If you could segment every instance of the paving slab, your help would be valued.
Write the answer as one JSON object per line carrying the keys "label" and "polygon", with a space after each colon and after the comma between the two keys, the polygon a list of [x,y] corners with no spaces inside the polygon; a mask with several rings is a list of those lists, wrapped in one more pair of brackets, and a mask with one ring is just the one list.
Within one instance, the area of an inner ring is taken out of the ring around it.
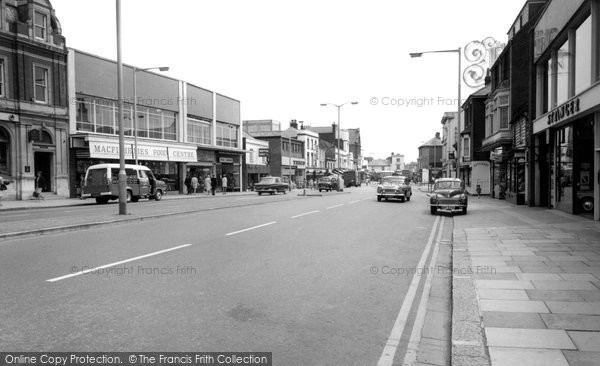
{"label": "paving slab", "polygon": [[597,315],[600,315],[600,302],[578,302],[556,301],[546,301],[545,303],[552,313],[569,314]]}
{"label": "paving slab", "polygon": [[[567,332],[577,347],[581,351],[596,351],[600,350],[600,332],[588,332],[572,331]],[[597,361],[600,363],[600,360]]]}
{"label": "paving slab", "polygon": [[587,281],[559,281],[537,280],[531,280],[532,284],[534,285],[536,289],[557,290],[595,290],[597,289],[591,282]]}
{"label": "paving slab", "polygon": [[504,328],[486,327],[485,331],[488,346],[493,347],[537,348],[550,349],[577,349],[564,330],[536,329],[524,329]]}
{"label": "paving slab", "polygon": [[492,366],[513,366],[517,365],[538,366],[570,366],[566,358],[560,350],[536,349],[503,348],[501,347],[490,347],[489,349]]}
{"label": "paving slab", "polygon": [[564,279],[559,276],[561,275],[550,273],[519,273],[515,276],[521,280],[559,280],[557,281],[564,280]]}
{"label": "paving slab", "polygon": [[485,327],[506,327],[515,328],[538,329],[547,329],[546,325],[538,313],[525,313],[513,312],[493,311],[489,312],[485,311],[482,313],[483,323]]}
{"label": "paving slab", "polygon": [[493,311],[516,312],[541,313],[547,313],[550,311],[548,309],[542,301],[534,301],[512,300],[499,300],[481,299],[480,301],[481,311]]}
{"label": "paving slab", "polygon": [[554,290],[526,290],[527,294],[531,300],[546,301],[555,301],[578,302],[582,302],[586,300],[580,295],[580,291]]}
{"label": "paving slab", "polygon": [[578,330],[593,331],[600,331],[600,316],[592,315],[568,314],[539,314],[548,329]]}
{"label": "paving slab", "polygon": [[592,352],[570,351],[563,351],[564,355],[571,366],[598,366],[598,360],[600,360],[600,352]]}
{"label": "paving slab", "polygon": [[476,280],[476,287],[482,289],[486,288],[493,289],[535,289],[531,281],[522,281],[516,280],[518,281],[502,280]]}
{"label": "paving slab", "polygon": [[495,289],[479,289],[478,292],[480,299],[510,300],[530,300],[525,290],[517,290]]}

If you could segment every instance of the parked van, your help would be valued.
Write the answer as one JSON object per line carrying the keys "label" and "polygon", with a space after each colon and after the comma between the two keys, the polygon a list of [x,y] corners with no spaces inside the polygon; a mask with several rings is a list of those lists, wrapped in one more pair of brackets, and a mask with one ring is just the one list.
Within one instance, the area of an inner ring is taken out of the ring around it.
{"label": "parked van", "polygon": [[[119,172],[120,168],[119,164],[111,164],[99,164],[90,166],[87,170],[85,177],[81,198],[95,198],[98,204],[104,204],[111,200],[119,199]],[[156,179],[152,171],[147,167],[139,165],[132,165],[126,164],[125,169],[127,180],[127,202],[136,202],[141,198],[147,198],[159,201],[166,192],[166,185],[163,181]]]}

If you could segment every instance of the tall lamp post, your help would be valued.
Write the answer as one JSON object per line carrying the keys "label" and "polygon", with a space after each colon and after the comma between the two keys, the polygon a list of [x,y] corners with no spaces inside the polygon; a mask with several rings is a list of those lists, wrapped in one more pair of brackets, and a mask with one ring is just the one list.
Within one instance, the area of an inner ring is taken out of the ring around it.
{"label": "tall lamp post", "polygon": [[462,68],[461,64],[462,58],[462,50],[460,47],[457,49],[430,51],[416,52],[410,53],[410,57],[413,58],[422,57],[423,54],[430,53],[457,53],[458,57],[458,90],[457,113],[457,118],[458,128],[461,129],[461,80]]}
{"label": "tall lamp post", "polygon": [[118,116],[119,138],[119,172],[118,176],[119,206],[119,215],[127,215],[127,202],[125,161],[124,148],[123,113],[124,102],[123,101],[123,85],[121,47],[121,0],[116,0],[116,23],[117,45],[117,73],[118,95]]}
{"label": "tall lamp post", "polygon": [[133,112],[134,116],[133,121],[134,127],[133,125],[134,133],[134,151],[135,165],[138,165],[138,152],[137,139],[138,133],[137,128],[138,124],[137,119],[138,121],[137,108],[137,80],[136,76],[138,71],[158,70],[162,72],[169,71],[169,67],[153,67],[140,69],[134,66],[133,67],[133,84],[134,100],[133,102],[134,106],[134,110]]}
{"label": "tall lamp post", "polygon": [[324,106],[322,107],[329,105],[336,107],[337,107],[337,140],[338,156],[337,160],[338,160],[337,165],[339,170],[341,168],[341,164],[340,143],[341,134],[340,123],[340,109],[345,105],[350,104],[355,105],[359,103],[355,101],[351,101],[353,102],[347,102],[340,105],[335,104],[331,103],[323,103],[319,105]]}

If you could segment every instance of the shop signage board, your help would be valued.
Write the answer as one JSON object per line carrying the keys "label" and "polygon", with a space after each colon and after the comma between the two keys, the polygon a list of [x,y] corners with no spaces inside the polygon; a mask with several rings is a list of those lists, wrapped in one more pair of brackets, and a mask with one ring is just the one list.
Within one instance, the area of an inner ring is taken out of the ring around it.
{"label": "shop signage board", "polygon": [[268,148],[259,148],[259,157],[268,157],[270,156],[270,152]]}
{"label": "shop signage board", "polygon": [[547,124],[550,125],[557,123],[564,119],[572,116],[580,112],[580,98],[575,98],[565,103],[551,111],[548,115],[548,119]]}
{"label": "shop signage board", "polygon": [[[137,156],[139,160],[156,161],[189,162],[197,162],[197,156],[196,147],[189,147],[141,143],[137,143]],[[118,141],[111,141],[89,138],[89,150],[91,158],[106,159],[119,159],[119,145]],[[124,154],[126,159],[134,159],[134,141],[126,141]]]}
{"label": "shop signage board", "polygon": [[220,157],[219,160],[220,163],[228,163],[232,164],[234,161],[234,159],[232,158]]}

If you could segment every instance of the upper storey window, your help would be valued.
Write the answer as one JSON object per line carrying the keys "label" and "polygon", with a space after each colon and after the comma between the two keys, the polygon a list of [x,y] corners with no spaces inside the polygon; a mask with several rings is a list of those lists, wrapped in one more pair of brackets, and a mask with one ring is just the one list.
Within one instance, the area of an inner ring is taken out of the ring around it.
{"label": "upper storey window", "polygon": [[46,40],[48,20],[48,18],[46,14],[36,11],[34,13],[34,34],[35,38],[43,40]]}

